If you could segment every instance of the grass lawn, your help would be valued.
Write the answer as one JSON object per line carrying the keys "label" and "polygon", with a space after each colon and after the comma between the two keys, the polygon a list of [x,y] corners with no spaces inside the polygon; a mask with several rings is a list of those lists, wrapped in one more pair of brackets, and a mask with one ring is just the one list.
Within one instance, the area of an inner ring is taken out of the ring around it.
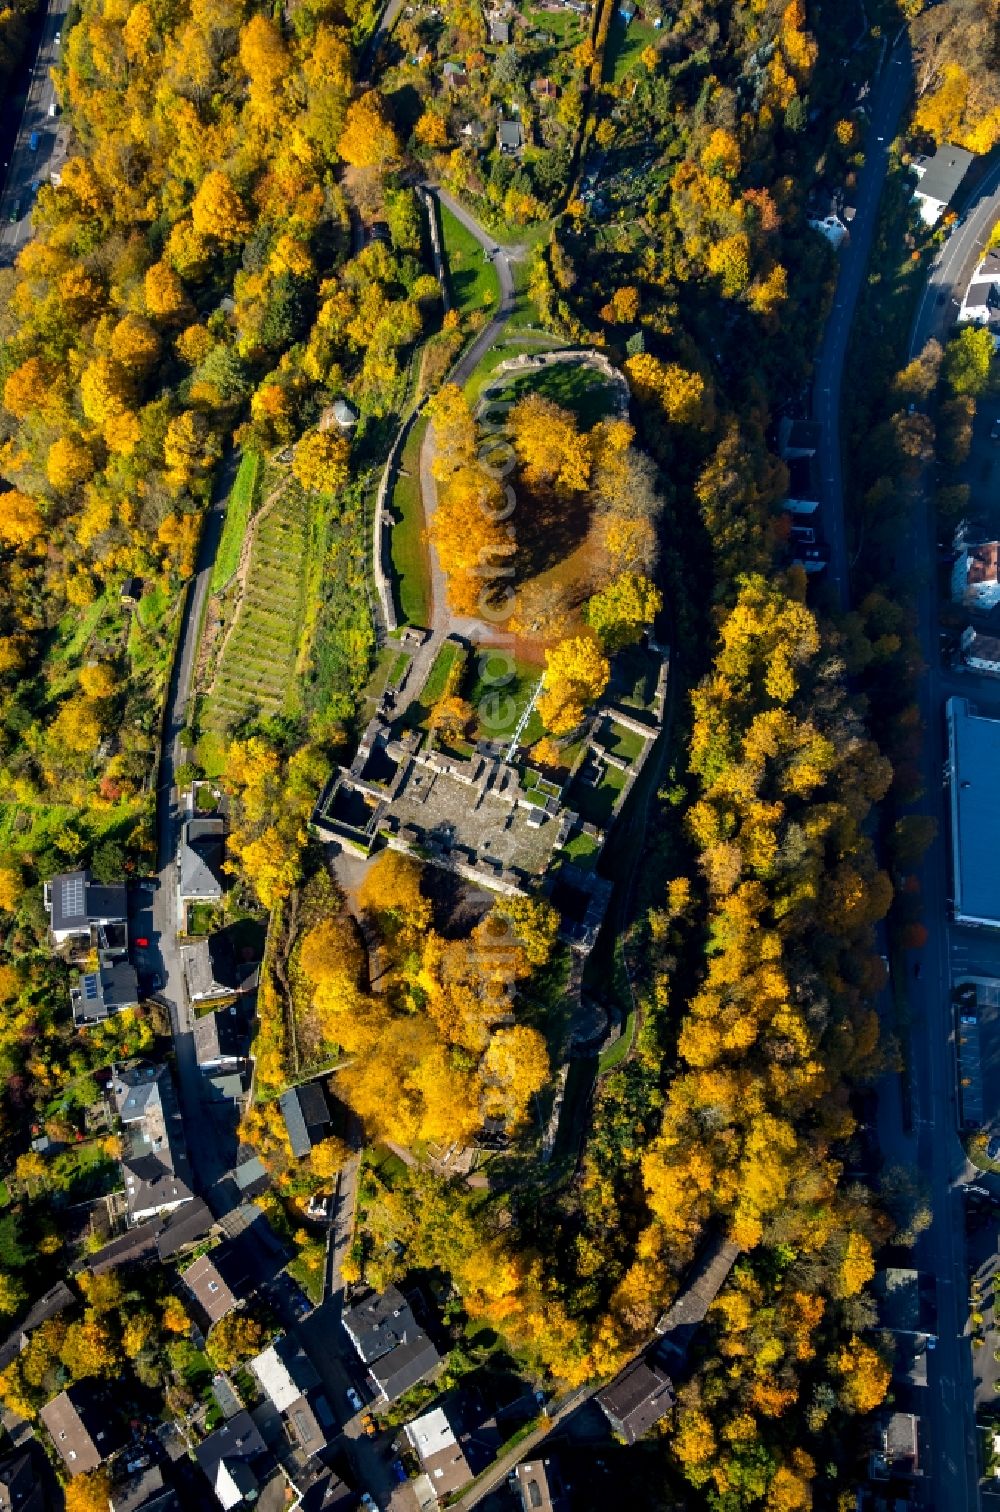
{"label": "grass lawn", "polygon": [[481,244],[445,206],[439,206],[444,254],[453,306],[463,314],[492,309],[499,303],[499,281],[494,265],[485,258]]}
{"label": "grass lawn", "polygon": [[463,649],[453,642],[445,642],[441,647],[432,666],[421,695],[421,704],[429,710],[444,694],[456,664],[464,654]]}
{"label": "grass lawn", "polygon": [[227,505],[223,529],[212,573],[211,590],[216,593],[231,579],[237,570],[242,546],[262,472],[262,460],[259,454],[248,450],[242,456]]}
{"label": "grass lawn", "polygon": [[641,754],[646,743],[640,735],[613,722],[610,731],[602,730],[600,736],[601,744],[614,755],[631,762],[636,760]]}
{"label": "grass lawn", "polygon": [[428,423],[427,417],[421,416],[413,425],[400,460],[400,467],[391,501],[394,520],[391,539],[391,554],[395,585],[396,605],[402,622],[419,626],[427,626],[430,612],[430,568],[420,493],[419,466],[420,453]]}
{"label": "grass lawn", "polygon": [[562,348],[566,343],[545,333],[540,333],[532,339],[514,333],[513,328],[517,321],[517,311],[505,327],[511,333],[508,339],[497,343],[483,355],[464,386],[464,392],[473,404],[478,398],[483,384],[502,362],[526,352],[537,352]]}
{"label": "grass lawn", "polygon": [[641,54],[646,47],[655,44],[662,32],[654,28],[651,24],[634,20],[627,28],[617,12],[612,20],[605,51],[603,76],[618,84],[637,65]]}
{"label": "grass lawn", "polygon": [[599,1074],[604,1074],[611,1070],[623,1061],[631,1049],[634,1038],[636,1026],[636,1014],[634,1009],[628,1013],[621,1036],[600,1055],[599,1062]]}
{"label": "grass lawn", "polygon": [[577,811],[584,820],[605,828],[611,820],[613,808],[626,782],[626,774],[608,766],[600,783],[595,788],[576,778],[568,796],[569,806]]}
{"label": "grass lawn", "polygon": [[591,869],[599,850],[598,842],[592,837],[578,830],[570,839],[562,849],[561,854],[570,861],[579,866],[586,869]]}
{"label": "grass lawn", "polygon": [[564,44],[574,45],[583,38],[583,28],[580,17],[569,11],[552,12],[544,10],[527,9],[524,13],[526,21],[537,31],[548,33]]}
{"label": "grass lawn", "polygon": [[532,393],[538,393],[574,413],[583,427],[588,429],[599,420],[611,413],[614,407],[614,391],[601,374],[588,366],[563,362],[528,373],[521,374],[504,386],[503,397],[516,402]]}
{"label": "grass lawn", "polygon": [[187,933],[191,936],[206,936],[210,934],[217,928],[219,923],[218,912],[213,905],[202,902],[196,902],[189,905],[187,911]]}
{"label": "grass lawn", "polygon": [[[467,682],[471,684],[464,694],[472,705],[476,715],[475,739],[511,739],[520,718],[532,695],[541,675],[540,667],[515,660],[503,652],[485,649],[475,655]],[[534,712],[526,730],[535,718]]]}

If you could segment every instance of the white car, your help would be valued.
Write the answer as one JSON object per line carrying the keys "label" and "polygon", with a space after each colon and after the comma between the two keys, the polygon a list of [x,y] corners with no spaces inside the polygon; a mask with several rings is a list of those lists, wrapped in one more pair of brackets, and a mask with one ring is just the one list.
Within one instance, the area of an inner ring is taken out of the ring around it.
{"label": "white car", "polygon": [[61,30],[57,30],[55,34],[54,41],[57,46],[61,45]]}
{"label": "white car", "polygon": [[346,1396],[349,1403],[355,1412],[360,1412],[363,1408],[363,1403],[359,1394],[353,1387],[349,1387],[346,1392]]}
{"label": "white car", "polygon": [[54,118],[57,114],[58,107],[56,102],[54,100],[49,104],[47,113],[50,118]]}

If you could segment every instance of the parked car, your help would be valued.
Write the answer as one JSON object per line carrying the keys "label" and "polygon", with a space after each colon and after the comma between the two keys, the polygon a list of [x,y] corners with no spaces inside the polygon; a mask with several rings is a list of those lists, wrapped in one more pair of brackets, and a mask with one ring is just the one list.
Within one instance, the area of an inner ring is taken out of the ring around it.
{"label": "parked car", "polygon": [[395,1458],[391,1463],[390,1469],[397,1481],[401,1484],[407,1482],[409,1478],[405,1468],[400,1458]]}
{"label": "parked car", "polygon": [[1000,1160],[1000,1135],[993,1135],[989,1140],[986,1147],[986,1154],[989,1159],[994,1160]]}
{"label": "parked car", "polygon": [[346,1392],[346,1396],[349,1403],[355,1412],[360,1412],[363,1408],[363,1403],[359,1394],[353,1387],[349,1387]]}
{"label": "parked car", "polygon": [[21,210],[20,200],[16,199],[13,204],[9,219],[11,224],[15,224],[20,220]]}
{"label": "parked car", "polygon": [[61,30],[57,30],[55,34],[54,41],[57,46],[61,45]]}
{"label": "parked car", "polygon": [[369,1492],[363,1492],[361,1496],[361,1506],[366,1509],[366,1512],[379,1512],[377,1504]]}
{"label": "parked car", "polygon": [[54,118],[57,114],[58,109],[57,102],[53,100],[49,104],[47,113],[50,118]]}
{"label": "parked car", "polygon": [[990,439],[995,442],[1000,441],[1000,419],[996,419],[993,424],[990,433]]}
{"label": "parked car", "polygon": [[35,152],[38,150],[39,142],[39,134],[37,131],[33,131],[30,136],[29,141],[30,151]]}

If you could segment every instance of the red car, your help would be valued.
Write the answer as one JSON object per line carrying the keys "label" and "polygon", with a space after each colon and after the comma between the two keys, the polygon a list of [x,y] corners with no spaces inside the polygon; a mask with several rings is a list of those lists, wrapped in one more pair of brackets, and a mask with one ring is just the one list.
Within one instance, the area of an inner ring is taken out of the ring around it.
{"label": "red car", "polygon": [[141,947],[148,947],[149,941],[147,937],[137,937],[134,941],[134,945]]}

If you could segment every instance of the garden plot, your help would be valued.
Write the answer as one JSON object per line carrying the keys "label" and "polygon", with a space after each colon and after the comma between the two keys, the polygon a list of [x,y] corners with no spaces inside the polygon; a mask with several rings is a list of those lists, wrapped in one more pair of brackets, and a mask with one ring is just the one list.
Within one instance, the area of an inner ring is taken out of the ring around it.
{"label": "garden plot", "polygon": [[304,604],[309,544],[309,510],[307,501],[298,488],[288,486],[260,520],[255,533],[249,571],[234,626],[226,641],[206,710],[206,727],[227,730],[252,711],[270,715],[289,710],[295,704],[295,673]]}

